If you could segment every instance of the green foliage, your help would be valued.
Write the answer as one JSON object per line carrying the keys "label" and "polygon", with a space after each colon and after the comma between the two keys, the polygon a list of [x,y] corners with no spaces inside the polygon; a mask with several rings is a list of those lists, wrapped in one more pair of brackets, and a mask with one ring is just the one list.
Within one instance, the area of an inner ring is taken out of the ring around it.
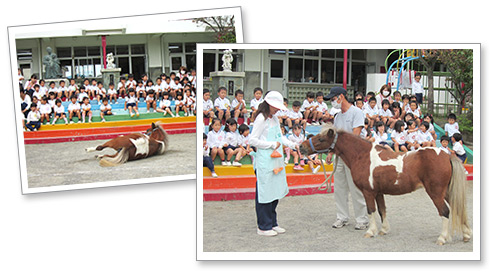
{"label": "green foliage", "polygon": [[458,122],[460,131],[463,133],[468,134],[472,134],[473,132],[473,117],[472,112],[468,112],[470,113],[460,115],[458,118]]}
{"label": "green foliage", "polygon": [[206,31],[211,31],[215,32],[215,39],[217,43],[236,43],[236,35],[234,23],[234,16],[216,16],[212,17],[208,17],[196,18],[192,20],[200,26],[205,26]]}

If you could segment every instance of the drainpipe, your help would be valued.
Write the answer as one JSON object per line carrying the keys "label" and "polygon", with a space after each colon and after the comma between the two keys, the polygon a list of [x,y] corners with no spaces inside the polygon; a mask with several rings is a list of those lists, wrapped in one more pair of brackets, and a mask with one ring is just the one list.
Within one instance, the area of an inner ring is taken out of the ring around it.
{"label": "drainpipe", "polygon": [[347,83],[347,61],[348,53],[348,49],[344,49],[344,53],[343,66],[343,88],[346,89]]}

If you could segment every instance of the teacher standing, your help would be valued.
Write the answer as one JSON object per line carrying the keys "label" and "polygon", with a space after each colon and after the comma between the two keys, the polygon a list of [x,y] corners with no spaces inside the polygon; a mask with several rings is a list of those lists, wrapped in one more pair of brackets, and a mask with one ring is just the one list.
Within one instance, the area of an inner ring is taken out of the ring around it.
{"label": "teacher standing", "polygon": [[[278,226],[276,208],[278,204],[278,200],[286,196],[289,192],[286,177],[282,148],[283,144],[293,149],[299,148],[294,143],[282,137],[279,121],[275,113],[280,110],[287,110],[283,103],[283,96],[277,91],[270,91],[265,94],[264,101],[259,105],[249,141],[250,145],[258,149],[254,158],[254,170],[257,178],[255,203],[258,227],[257,234],[264,236],[274,236],[287,230]],[[274,150],[277,150],[281,156],[280,158],[272,158],[271,156]],[[281,166],[283,169],[276,174],[273,169],[279,170]]]}

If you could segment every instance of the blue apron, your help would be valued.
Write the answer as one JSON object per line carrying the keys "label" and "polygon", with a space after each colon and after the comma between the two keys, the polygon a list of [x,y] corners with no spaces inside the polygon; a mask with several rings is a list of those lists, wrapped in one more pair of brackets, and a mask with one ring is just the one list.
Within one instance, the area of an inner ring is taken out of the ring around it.
{"label": "blue apron", "polygon": [[[286,196],[289,191],[286,178],[285,166],[283,157],[277,158],[272,158],[271,155],[274,150],[272,149],[257,149],[256,155],[254,161],[254,169],[256,169],[258,202],[264,204],[269,203],[282,198]],[[282,156],[283,152],[282,143],[282,134],[279,125],[276,125],[268,130],[267,141],[277,142],[281,143],[280,147],[277,149]],[[274,174],[273,169],[280,167],[284,167],[278,174]]]}

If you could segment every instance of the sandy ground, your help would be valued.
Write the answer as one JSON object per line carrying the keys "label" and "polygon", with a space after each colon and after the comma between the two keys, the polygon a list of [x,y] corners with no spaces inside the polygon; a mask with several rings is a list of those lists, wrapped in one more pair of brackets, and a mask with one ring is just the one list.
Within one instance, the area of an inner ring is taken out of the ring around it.
{"label": "sandy ground", "polygon": [[85,148],[98,146],[109,140],[103,140],[46,144],[36,144],[26,145],[26,153],[28,182],[29,188],[88,183],[106,181],[160,177],[180,175],[195,174],[196,170],[196,134],[177,134],[169,136],[169,148],[163,155],[155,156],[144,159],[133,161],[114,167],[100,167],[95,156],[101,154],[114,154],[115,150],[108,148],[100,152],[86,153]]}
{"label": "sandy ground", "polygon": [[[363,237],[365,231],[354,230],[355,221],[351,219],[349,225],[340,229],[335,229],[331,227],[336,218],[334,194],[319,194],[315,195],[286,197],[280,201],[277,209],[279,225],[287,230],[286,233],[273,237],[264,237],[256,234],[256,220],[253,200],[216,202],[204,202],[203,209],[203,252],[210,252],[382,252],[386,251],[395,252],[473,252],[473,239],[464,244],[461,235],[454,237],[452,241],[443,246],[436,245],[436,241],[441,232],[442,222],[433,203],[422,188],[412,193],[400,196],[385,196],[388,220],[391,226],[391,232],[386,235],[367,239]],[[467,208],[470,226],[473,227],[473,183],[469,180],[467,190]],[[376,215],[379,229],[381,219]],[[351,205],[351,217],[354,211]]]}

